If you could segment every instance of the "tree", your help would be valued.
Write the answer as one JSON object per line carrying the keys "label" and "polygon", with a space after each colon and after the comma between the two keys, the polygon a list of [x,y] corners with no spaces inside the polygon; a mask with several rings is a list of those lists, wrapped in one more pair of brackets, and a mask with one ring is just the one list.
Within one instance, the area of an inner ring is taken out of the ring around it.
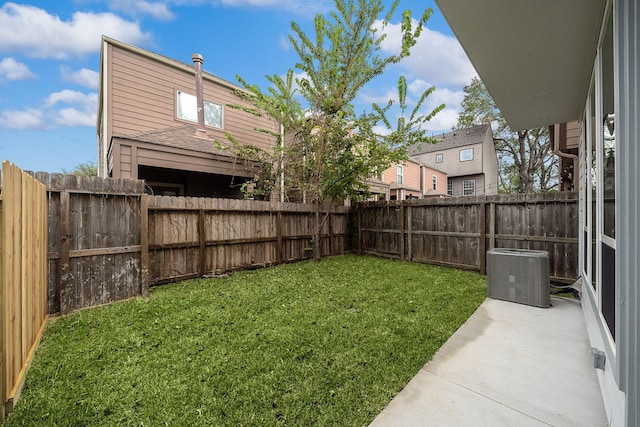
{"label": "tree", "polygon": [[557,162],[552,149],[547,127],[515,131],[511,130],[481,80],[477,77],[472,79],[471,83],[463,89],[465,95],[461,104],[462,108],[455,129],[462,129],[491,122],[494,126],[494,141],[498,158],[500,192],[507,193],[527,193],[552,191],[557,185]]}
{"label": "tree", "polygon": [[90,176],[97,176],[98,172],[97,167],[94,162],[90,161],[77,164],[73,171],[68,171],[63,168],[62,171],[65,174],[79,175]]}
{"label": "tree", "polygon": [[[275,75],[266,77],[272,85],[265,94],[257,85],[250,85],[240,77],[237,78],[247,91],[239,94],[253,105],[253,109],[236,106],[257,115],[268,114],[282,124],[285,130],[279,134],[261,128],[257,131],[269,133],[278,141],[272,150],[268,151],[240,144],[232,135],[227,135],[228,144],[220,143],[240,156],[265,165],[262,172],[256,175],[255,183],[263,194],[286,185],[287,191],[298,190],[315,206],[315,223],[313,240],[314,258],[320,260],[321,204],[327,200],[358,199],[368,194],[366,179],[376,176],[393,163],[407,158],[406,148],[411,144],[433,142],[422,130],[420,126],[445,107],[441,105],[425,115],[420,114],[420,109],[433,87],[425,91],[407,118],[408,105],[406,81],[402,76],[398,83],[398,104],[400,116],[395,126],[391,125],[396,103],[389,101],[385,106],[373,105],[370,112],[356,113],[353,102],[359,92],[369,81],[382,74],[388,65],[397,63],[409,54],[431,13],[430,8],[425,11],[419,21],[412,20],[410,10],[402,14],[402,44],[398,54],[380,57],[380,46],[385,37],[384,31],[394,14],[399,2],[395,1],[386,14],[381,0],[335,0],[336,10],[325,16],[318,14],[315,18],[315,38],[310,38],[294,21],[291,25],[293,32],[289,39],[299,57],[299,62],[294,67],[302,74],[294,80],[294,71],[290,69],[285,78]],[[386,132],[376,132],[377,126],[381,123],[387,128]],[[284,175],[285,183],[278,179],[279,173]]]}

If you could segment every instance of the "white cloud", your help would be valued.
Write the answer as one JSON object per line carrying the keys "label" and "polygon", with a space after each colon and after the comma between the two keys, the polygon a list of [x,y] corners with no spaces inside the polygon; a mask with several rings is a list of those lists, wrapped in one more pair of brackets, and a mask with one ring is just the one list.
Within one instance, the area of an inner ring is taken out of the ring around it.
{"label": "white cloud", "polygon": [[143,33],[137,23],[127,21],[111,13],[90,13],[78,12],[74,13],[69,21],[64,21],[42,9],[33,6],[5,3],[0,10],[0,52],[17,52],[32,57],[65,59],[75,56],[99,52],[101,37],[104,34],[131,44],[140,45],[147,44],[151,38],[150,33]]}
{"label": "white cloud", "polygon": [[[65,90],[51,94],[45,102],[45,106],[51,109],[50,114],[54,123],[60,126],[95,126],[96,122],[98,94],[94,93],[85,94],[81,92],[70,90]],[[59,104],[67,104],[71,106],[56,110],[54,108]]]}
{"label": "white cloud", "polygon": [[120,11],[129,15],[134,16],[149,15],[158,20],[165,21],[169,21],[175,18],[174,14],[170,11],[166,3],[160,2],[153,2],[142,0],[109,0],[109,7],[114,10]]}
{"label": "white cloud", "polygon": [[299,0],[295,1],[271,0],[217,0],[213,2],[216,5],[231,7],[251,7],[276,8],[303,15],[312,15],[316,13],[322,13],[326,12],[332,8],[333,2],[329,0]]}
{"label": "white cloud", "polygon": [[284,35],[279,38],[279,45],[282,50],[286,51],[292,48],[290,41],[287,36],[284,36]]}
{"label": "white cloud", "polygon": [[52,129],[62,126],[70,127],[85,126],[95,127],[96,123],[98,93],[86,93],[70,90],[64,90],[49,95],[40,108],[30,108],[22,110],[8,110],[0,111],[0,127],[17,130],[36,129]]}
{"label": "white cloud", "polygon": [[[432,82],[437,86],[466,86],[476,74],[473,67],[459,43],[455,38],[427,28],[423,28],[421,35],[411,50],[411,55],[400,62],[399,66],[409,72],[413,77]],[[389,54],[394,54],[399,52],[401,48],[401,24],[388,24],[385,30],[387,35],[381,46],[384,51]],[[382,27],[379,21],[377,29]]]}
{"label": "white cloud", "polygon": [[63,79],[67,81],[75,83],[79,85],[90,89],[97,90],[99,86],[99,73],[95,71],[89,69],[83,68],[77,71],[73,71],[67,67],[63,66],[60,69]]}
{"label": "white cloud", "polygon": [[63,126],[73,127],[80,126],[96,126],[97,114],[95,111],[91,112],[79,110],[74,108],[65,108],[58,111],[54,119],[56,124]]}
{"label": "white cloud", "polygon": [[35,79],[36,75],[30,71],[28,67],[25,64],[17,62],[14,58],[4,58],[0,63],[0,81],[5,81],[26,80]]}
{"label": "white cloud", "polygon": [[16,110],[5,110],[0,112],[0,127],[16,130],[35,129],[42,129],[46,127],[42,111],[35,109],[27,109],[22,111]]}

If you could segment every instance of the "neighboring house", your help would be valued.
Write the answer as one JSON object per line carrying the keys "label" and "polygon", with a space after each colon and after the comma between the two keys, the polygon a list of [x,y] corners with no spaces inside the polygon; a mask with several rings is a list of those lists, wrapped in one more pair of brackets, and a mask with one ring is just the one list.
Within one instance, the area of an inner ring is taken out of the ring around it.
{"label": "neighboring house", "polygon": [[497,159],[491,126],[487,124],[466,129],[459,130],[436,136],[437,144],[422,144],[410,147],[409,152],[410,157],[430,167],[443,171],[447,176],[447,194],[452,196],[469,195],[498,194],[498,172]]}
{"label": "neighboring house", "polygon": [[[239,198],[243,196],[240,186],[255,175],[255,164],[238,159],[229,152],[214,148],[214,140],[226,141],[225,132],[229,133],[241,143],[248,143],[264,148],[274,143],[273,138],[253,130],[259,127],[279,132],[279,125],[266,117],[257,117],[240,109],[229,108],[228,104],[245,104],[235,93],[240,87],[201,70],[202,56],[193,55],[194,64],[186,64],[103,36],[102,43],[98,118],[99,176],[104,177],[145,179],[154,194],[222,197]],[[201,101],[203,114],[198,114],[198,105]]]}
{"label": "neighboring house", "polygon": [[447,186],[447,176],[441,171],[428,167],[413,159],[409,159],[401,163],[394,164],[384,171],[381,175],[381,180],[389,185],[389,193],[387,196],[387,200],[402,200],[415,198],[436,197],[446,196]]}
{"label": "neighboring house", "polygon": [[436,0],[452,28],[511,128],[515,130],[558,124],[558,148],[573,156],[569,132],[562,136],[563,123],[578,122],[578,154],[579,172],[573,180],[579,195],[579,269],[575,273],[581,283],[581,301],[592,350],[576,356],[575,363],[591,362],[598,375],[609,426],[640,426],[640,284],[640,191],[640,69],[637,62],[640,57],[640,11],[637,0],[560,0],[551,2],[487,0]]}

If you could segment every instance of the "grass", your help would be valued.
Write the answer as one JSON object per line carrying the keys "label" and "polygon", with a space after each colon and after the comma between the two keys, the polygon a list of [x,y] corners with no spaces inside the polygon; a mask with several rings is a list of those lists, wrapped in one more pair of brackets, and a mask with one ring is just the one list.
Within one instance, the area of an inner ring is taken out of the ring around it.
{"label": "grass", "polygon": [[475,273],[371,257],[342,256],[325,259],[320,263],[304,262],[238,273],[225,278],[194,280],[153,288],[149,297],[86,310],[53,320],[48,325],[26,381],[21,400],[5,425],[10,426],[221,425],[328,425],[353,426],[369,424],[486,297],[486,278]]}

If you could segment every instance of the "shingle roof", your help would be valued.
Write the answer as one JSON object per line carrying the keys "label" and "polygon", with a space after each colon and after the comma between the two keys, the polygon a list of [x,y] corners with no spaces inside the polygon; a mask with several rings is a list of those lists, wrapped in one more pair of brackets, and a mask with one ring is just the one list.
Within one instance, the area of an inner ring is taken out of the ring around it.
{"label": "shingle roof", "polygon": [[408,153],[410,156],[433,152],[470,145],[482,143],[484,140],[486,135],[490,128],[490,124],[486,124],[464,129],[454,131],[440,135],[434,135],[434,139],[438,141],[436,144],[424,144],[409,146]]}
{"label": "shingle roof", "polygon": [[232,153],[227,151],[215,148],[214,143],[214,139],[210,137],[196,137],[195,134],[197,127],[196,125],[182,125],[182,126],[146,131],[134,134],[115,136],[114,137],[131,140],[190,150],[199,152],[219,155],[229,157],[235,157]]}

